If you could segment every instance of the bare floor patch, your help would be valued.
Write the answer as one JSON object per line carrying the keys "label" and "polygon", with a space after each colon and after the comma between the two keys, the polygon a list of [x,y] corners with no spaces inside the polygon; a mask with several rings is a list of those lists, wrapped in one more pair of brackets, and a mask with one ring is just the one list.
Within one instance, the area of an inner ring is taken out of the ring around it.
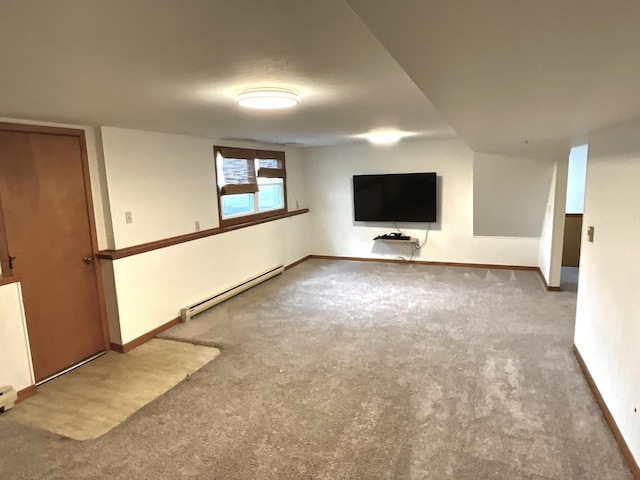
{"label": "bare floor patch", "polygon": [[88,440],[105,434],[144,406],[172,388],[188,376],[215,358],[221,352],[215,348],[161,339],[154,339],[125,354],[111,352],[39,387],[38,394],[24,401],[6,414],[12,420],[40,428],[78,440]]}

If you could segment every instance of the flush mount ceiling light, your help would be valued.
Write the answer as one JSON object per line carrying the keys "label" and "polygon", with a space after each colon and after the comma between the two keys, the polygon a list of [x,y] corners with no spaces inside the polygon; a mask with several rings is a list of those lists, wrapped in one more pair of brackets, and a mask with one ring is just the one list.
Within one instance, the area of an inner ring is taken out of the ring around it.
{"label": "flush mount ceiling light", "polygon": [[394,144],[407,137],[417,137],[425,134],[422,132],[417,132],[403,131],[392,128],[380,128],[361,134],[353,135],[352,138],[365,139],[374,144],[382,146]]}
{"label": "flush mount ceiling light", "polygon": [[299,95],[295,90],[286,88],[270,88],[253,88],[244,90],[237,94],[236,99],[237,103],[241,106],[249,108],[262,109],[278,109],[289,108],[295,106],[299,103]]}
{"label": "flush mount ceiling light", "polygon": [[367,139],[372,143],[382,145],[386,145],[396,143],[400,140],[403,136],[402,132],[394,131],[381,131],[377,132],[373,132],[367,135]]}

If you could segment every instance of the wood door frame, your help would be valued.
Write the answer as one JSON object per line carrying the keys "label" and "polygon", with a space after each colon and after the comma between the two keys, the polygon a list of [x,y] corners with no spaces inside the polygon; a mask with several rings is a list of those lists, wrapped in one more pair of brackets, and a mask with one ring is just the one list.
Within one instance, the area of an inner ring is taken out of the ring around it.
{"label": "wood door frame", "polygon": [[2,271],[1,277],[5,279],[14,277],[12,270],[9,267],[9,263],[8,254],[9,250],[6,236],[5,223],[1,196],[0,198],[0,267]]}
{"label": "wood door frame", "polygon": [[[90,235],[90,239],[97,292],[98,306],[103,336],[104,351],[110,349],[110,339],[106,309],[106,305],[100,260],[97,258],[98,247],[94,209],[91,187],[85,131],[83,129],[14,123],[0,122],[0,131],[23,133],[29,133],[77,137],[79,141],[85,197]],[[0,255],[3,274],[4,278],[12,277],[13,273],[9,270],[8,262],[4,254],[8,252],[8,245],[1,200],[0,202]]]}

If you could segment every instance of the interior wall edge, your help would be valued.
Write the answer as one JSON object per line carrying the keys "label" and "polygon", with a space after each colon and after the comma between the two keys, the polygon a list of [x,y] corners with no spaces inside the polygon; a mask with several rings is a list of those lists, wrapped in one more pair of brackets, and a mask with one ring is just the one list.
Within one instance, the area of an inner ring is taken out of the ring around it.
{"label": "interior wall edge", "polygon": [[107,249],[111,249],[115,248],[115,241],[113,225],[113,219],[111,211],[111,202],[109,198],[109,192],[107,174],[106,170],[104,148],[102,134],[102,128],[96,128],[96,134],[95,138],[97,154],[97,169],[98,181],[101,187],[100,192],[102,196],[102,206],[104,222],[106,247]]}
{"label": "interior wall edge", "polygon": [[[110,345],[110,349],[119,353],[126,353],[148,341],[155,337],[160,333],[182,322],[182,317],[177,317],[155,328],[124,344],[120,341],[112,341]],[[314,257],[310,255],[307,255],[292,263],[285,266],[285,271],[289,270]]]}
{"label": "interior wall edge", "polygon": [[580,367],[604,417],[620,449],[635,480],[640,480],[640,468],[616,423],[593,378],[577,346],[574,343],[573,351]]}
{"label": "interior wall edge", "polygon": [[111,350],[121,353],[126,353],[156,337],[159,334],[178,324],[182,321],[181,317],[177,317],[175,318],[124,344],[116,343],[112,342],[110,346]]}
{"label": "interior wall edge", "polygon": [[555,195],[556,195],[555,207],[553,219],[553,230],[549,282],[549,286],[554,287],[559,287],[561,281],[562,255],[564,243],[565,215],[565,210],[567,190],[568,168],[568,156],[562,161],[557,161],[557,171]]}

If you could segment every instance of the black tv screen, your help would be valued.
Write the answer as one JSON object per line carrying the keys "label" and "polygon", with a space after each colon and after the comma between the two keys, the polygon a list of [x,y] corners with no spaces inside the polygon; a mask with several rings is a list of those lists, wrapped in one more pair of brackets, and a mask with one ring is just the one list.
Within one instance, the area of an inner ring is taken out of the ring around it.
{"label": "black tv screen", "polygon": [[436,172],[430,173],[388,174],[376,175],[353,175],[353,182],[355,221],[429,222],[436,222],[436,184]]}

